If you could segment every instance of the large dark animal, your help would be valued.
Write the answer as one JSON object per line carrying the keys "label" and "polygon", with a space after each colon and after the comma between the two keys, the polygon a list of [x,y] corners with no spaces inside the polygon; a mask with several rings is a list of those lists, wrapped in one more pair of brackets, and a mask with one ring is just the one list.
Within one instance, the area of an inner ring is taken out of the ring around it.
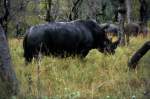
{"label": "large dark animal", "polygon": [[39,52],[45,55],[49,55],[50,54],[62,57],[66,57],[71,55],[75,56],[74,55],[82,57],[84,57],[88,54],[89,50],[97,48],[100,52],[103,52],[114,53],[118,43],[119,43],[119,40],[113,43],[108,39],[106,35],[104,30],[107,26],[100,27],[95,21],[91,20],[75,20],[77,21],[65,22],[51,22],[47,24],[43,24],[35,26],[32,26],[27,32],[24,39],[23,43],[24,51],[24,55],[25,59],[27,62],[31,62],[33,57],[37,58],[36,57],[38,56]]}
{"label": "large dark animal", "polygon": [[144,24],[140,22],[138,23],[130,23],[125,25],[124,30],[126,36],[127,42],[128,44],[129,42],[129,37],[132,36],[139,36],[137,35],[142,34],[144,36],[148,34],[148,29],[145,25],[144,27]]}
{"label": "large dark animal", "polygon": [[126,24],[124,28],[124,32],[128,35],[130,35],[137,36],[140,30],[140,25],[136,23],[128,23],[130,24]]}
{"label": "large dark animal", "polygon": [[[133,36],[137,36],[139,34],[147,35],[147,34],[149,31],[149,29],[141,23],[140,22],[138,23],[129,23],[124,26],[124,29],[125,35]],[[109,23],[104,23],[100,25],[103,26],[108,25],[106,29],[105,28],[106,33],[110,33],[114,36],[117,36],[119,32],[119,26],[117,24]]]}

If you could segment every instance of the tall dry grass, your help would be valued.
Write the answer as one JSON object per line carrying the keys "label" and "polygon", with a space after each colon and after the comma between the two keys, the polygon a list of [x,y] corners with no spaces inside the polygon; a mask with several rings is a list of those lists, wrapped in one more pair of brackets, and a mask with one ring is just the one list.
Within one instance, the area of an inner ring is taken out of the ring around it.
{"label": "tall dry grass", "polygon": [[9,40],[10,47],[15,71],[16,71],[17,77],[20,83],[20,91],[16,99],[131,99],[136,97],[136,99],[143,99],[144,93],[150,86],[145,82],[150,80],[150,51],[140,60],[138,67],[135,71],[128,71],[127,63],[133,53],[146,41],[150,40],[150,35],[145,38],[139,36],[139,37],[135,38],[131,38],[131,42],[129,46],[122,47],[118,47],[115,55],[111,55],[107,56],[99,52],[95,49],[90,51],[89,55],[85,59],[81,60],[76,57],[74,58],[71,57],[63,59],[51,56],[49,57],[43,57],[40,62],[33,61],[32,63],[25,67],[23,55],[22,40],[12,39]]}

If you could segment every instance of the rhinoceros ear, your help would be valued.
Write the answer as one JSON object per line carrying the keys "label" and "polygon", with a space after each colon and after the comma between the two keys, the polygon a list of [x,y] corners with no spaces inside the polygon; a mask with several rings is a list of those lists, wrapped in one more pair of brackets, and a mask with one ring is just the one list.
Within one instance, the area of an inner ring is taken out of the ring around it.
{"label": "rhinoceros ear", "polygon": [[100,24],[101,29],[104,30],[108,28],[109,26],[109,24],[107,23],[105,24]]}

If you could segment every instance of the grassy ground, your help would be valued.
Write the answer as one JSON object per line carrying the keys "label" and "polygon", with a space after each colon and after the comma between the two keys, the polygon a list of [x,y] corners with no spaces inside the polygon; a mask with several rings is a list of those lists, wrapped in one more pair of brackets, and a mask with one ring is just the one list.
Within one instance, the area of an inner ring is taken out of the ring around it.
{"label": "grassy ground", "polygon": [[20,83],[20,92],[16,99],[39,99],[37,98],[46,99],[131,99],[135,97],[138,99],[144,99],[144,92],[150,87],[147,83],[150,79],[150,51],[140,60],[138,67],[135,71],[128,71],[127,63],[133,53],[146,41],[150,40],[150,36],[143,38],[139,36],[139,37],[131,39],[131,44],[127,47],[118,47],[115,55],[106,56],[99,52],[95,49],[90,51],[87,57],[83,60],[76,58],[70,58],[62,59],[50,56],[51,57],[43,57],[40,62],[33,62],[27,66],[25,66],[24,61],[23,55],[22,40],[12,39],[9,40],[10,48],[15,71],[16,71],[17,77]]}

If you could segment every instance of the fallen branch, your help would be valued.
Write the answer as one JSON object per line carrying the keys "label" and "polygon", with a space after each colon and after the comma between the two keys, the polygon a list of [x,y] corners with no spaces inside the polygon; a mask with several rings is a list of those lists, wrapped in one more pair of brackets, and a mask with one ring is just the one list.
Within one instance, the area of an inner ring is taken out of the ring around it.
{"label": "fallen branch", "polygon": [[130,69],[135,69],[137,66],[138,61],[143,57],[150,48],[150,41],[148,41],[145,43],[144,44],[139,50],[138,48],[137,52],[131,57],[131,61],[130,59],[128,65]]}

